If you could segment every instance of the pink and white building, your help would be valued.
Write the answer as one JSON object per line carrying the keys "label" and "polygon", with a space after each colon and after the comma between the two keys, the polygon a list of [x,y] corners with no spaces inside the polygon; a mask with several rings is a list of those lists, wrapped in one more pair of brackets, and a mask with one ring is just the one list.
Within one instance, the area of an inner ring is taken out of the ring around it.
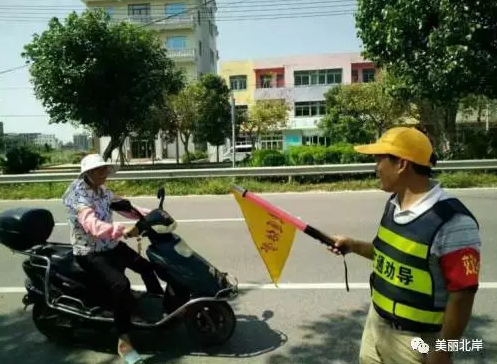
{"label": "pink and white building", "polygon": [[242,108],[248,107],[254,100],[265,99],[285,99],[291,106],[288,124],[286,129],[259,138],[259,148],[264,149],[284,149],[292,145],[326,145],[330,142],[323,138],[317,126],[318,121],[325,115],[325,93],[331,88],[340,84],[348,84],[356,82],[369,82],[375,79],[379,69],[371,62],[362,58],[359,53],[341,53],[339,54],[303,55],[266,59],[225,62],[221,63],[221,74],[231,87],[237,107]]}

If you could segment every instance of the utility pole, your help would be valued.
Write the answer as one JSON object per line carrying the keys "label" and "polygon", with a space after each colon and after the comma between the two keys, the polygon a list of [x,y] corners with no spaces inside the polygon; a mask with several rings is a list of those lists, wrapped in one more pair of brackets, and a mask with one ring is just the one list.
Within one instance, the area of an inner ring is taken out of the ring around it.
{"label": "utility pole", "polygon": [[489,129],[489,104],[487,101],[486,116],[486,130],[488,133]]}
{"label": "utility pole", "polygon": [[235,154],[236,150],[235,131],[235,101],[234,96],[232,91],[231,94],[231,112],[232,132],[232,168],[235,168]]}

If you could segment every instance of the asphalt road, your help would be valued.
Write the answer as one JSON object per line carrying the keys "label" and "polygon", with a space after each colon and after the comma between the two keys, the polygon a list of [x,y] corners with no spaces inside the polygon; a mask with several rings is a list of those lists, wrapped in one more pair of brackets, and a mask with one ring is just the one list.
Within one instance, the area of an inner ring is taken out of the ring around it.
{"label": "asphalt road", "polygon": [[[139,336],[137,345],[149,358],[148,363],[172,363],[191,364],[195,363],[224,364],[237,362],[275,364],[292,363],[320,364],[325,363],[356,363],[365,316],[369,303],[369,290],[364,287],[370,272],[370,263],[364,259],[354,256],[347,257],[350,283],[364,283],[361,287],[345,292],[342,259],[329,254],[321,244],[301,233],[297,235],[280,283],[284,283],[280,289],[262,289],[271,287],[267,271],[254,246],[234,196],[201,196],[197,197],[167,197],[165,207],[180,223],[177,231],[194,249],[221,269],[235,275],[243,288],[240,296],[233,304],[239,321],[237,330],[230,343],[214,352],[200,352],[189,344],[181,327],[171,329],[167,334],[159,336]],[[35,330],[31,322],[31,309],[23,311],[21,302],[24,277],[20,263],[24,258],[0,246],[0,363],[75,363],[120,363],[119,358],[104,351],[114,349],[116,343],[106,341],[106,333],[94,334],[84,348],[64,347],[50,343]],[[453,191],[474,213],[480,222],[483,242],[481,281],[486,283],[477,296],[473,318],[465,336],[469,339],[483,339],[483,350],[479,352],[459,352],[457,363],[488,363],[497,361],[497,330],[495,305],[497,301],[497,244],[497,225],[495,221],[497,201],[497,190]],[[367,240],[373,238],[387,195],[380,192],[355,192],[351,193],[276,194],[264,195],[265,198],[326,232],[344,234]],[[0,210],[15,206],[41,206],[51,209],[58,224],[55,228],[50,240],[66,241],[68,237],[66,214],[59,201],[0,201]],[[142,206],[155,207],[158,201],[150,198],[137,198],[132,201]],[[143,284],[134,273],[128,273],[133,284]],[[120,222],[126,219],[117,217]]]}

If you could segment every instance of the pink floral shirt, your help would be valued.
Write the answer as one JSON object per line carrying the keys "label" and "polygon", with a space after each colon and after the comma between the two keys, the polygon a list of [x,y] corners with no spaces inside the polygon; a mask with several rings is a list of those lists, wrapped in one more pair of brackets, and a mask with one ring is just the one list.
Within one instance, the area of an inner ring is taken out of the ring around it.
{"label": "pink floral shirt", "polygon": [[[65,192],[62,199],[69,212],[70,240],[73,247],[74,255],[85,255],[92,252],[102,252],[115,248],[124,233],[125,225],[113,222],[110,204],[115,198],[114,194],[105,186],[100,187],[98,193],[89,187],[83,179],[76,179],[68,188]],[[129,213],[117,212],[123,216],[132,219],[138,219],[139,217]],[[151,210],[140,208],[135,206],[142,214],[146,214]]]}

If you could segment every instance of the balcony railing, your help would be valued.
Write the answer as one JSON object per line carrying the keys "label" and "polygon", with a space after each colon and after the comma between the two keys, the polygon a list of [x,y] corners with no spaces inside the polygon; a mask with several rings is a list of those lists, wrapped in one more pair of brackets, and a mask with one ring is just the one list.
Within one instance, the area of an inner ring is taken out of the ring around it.
{"label": "balcony railing", "polygon": [[112,21],[117,22],[123,21],[128,22],[135,24],[149,24],[149,26],[155,26],[162,27],[170,29],[176,29],[186,27],[195,27],[195,16],[192,15],[188,16],[178,16],[167,18],[167,15],[161,16],[137,15],[130,15],[132,16],[117,17],[113,17]]}
{"label": "balcony railing", "polygon": [[168,48],[167,52],[168,56],[172,58],[172,59],[185,60],[192,59],[192,60],[196,58],[196,50],[192,48],[188,49],[170,50]]}

